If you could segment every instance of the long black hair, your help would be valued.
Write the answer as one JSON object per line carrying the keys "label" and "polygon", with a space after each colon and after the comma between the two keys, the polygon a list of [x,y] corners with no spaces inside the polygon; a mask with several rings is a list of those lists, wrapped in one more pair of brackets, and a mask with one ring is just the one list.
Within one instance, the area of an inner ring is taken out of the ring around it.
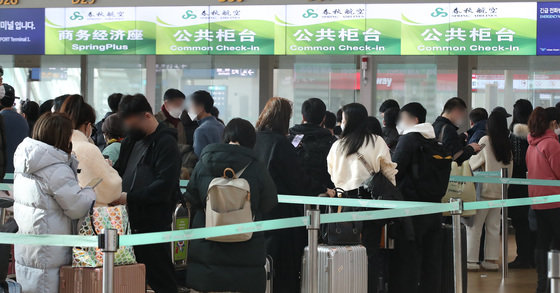
{"label": "long black hair", "polygon": [[489,117],[487,124],[487,132],[490,138],[490,142],[494,155],[498,161],[506,165],[510,163],[512,158],[512,148],[509,139],[509,131],[507,125],[507,120],[506,116],[502,113],[498,112],[493,112]]}
{"label": "long black hair", "polygon": [[515,102],[515,103],[513,107],[513,116],[512,121],[510,126],[510,130],[513,131],[513,128],[515,124],[528,124],[529,117],[533,111],[533,107],[530,101],[525,99],[520,99]]}
{"label": "long black hair", "polygon": [[357,153],[364,143],[365,142],[374,144],[373,136],[367,126],[368,111],[362,104],[354,103],[343,106],[342,110],[346,121],[344,129],[341,136],[342,138],[341,145],[347,156]]}

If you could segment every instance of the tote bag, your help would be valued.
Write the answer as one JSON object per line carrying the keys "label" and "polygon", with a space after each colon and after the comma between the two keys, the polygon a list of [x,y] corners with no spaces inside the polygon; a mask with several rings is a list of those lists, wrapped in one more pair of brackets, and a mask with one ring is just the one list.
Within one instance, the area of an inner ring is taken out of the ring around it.
{"label": "tote bag", "polygon": [[[92,208],[89,213],[82,222],[79,227],[79,235],[90,236],[95,236],[102,233],[103,229],[116,229],[119,235],[126,235],[130,234],[130,230],[127,210],[124,205],[110,207],[100,207]],[[103,253],[100,248],[90,247],[73,247],[73,258],[72,267],[101,267],[103,264]],[[115,255],[114,261],[115,265],[122,265],[135,264],[136,260],[132,246],[120,246]]]}
{"label": "tote bag", "polygon": [[[448,203],[451,198],[458,198],[465,202],[472,202],[476,201],[476,190],[474,182],[467,182],[451,181],[450,179],[448,186],[445,196],[441,199],[443,203]],[[473,175],[469,162],[465,161],[462,165],[458,165],[456,162],[452,162],[451,172],[450,176],[465,176],[472,177]],[[465,216],[471,216],[477,213],[474,210],[472,211],[464,211],[462,215]],[[451,213],[446,213],[443,215],[448,215]]]}

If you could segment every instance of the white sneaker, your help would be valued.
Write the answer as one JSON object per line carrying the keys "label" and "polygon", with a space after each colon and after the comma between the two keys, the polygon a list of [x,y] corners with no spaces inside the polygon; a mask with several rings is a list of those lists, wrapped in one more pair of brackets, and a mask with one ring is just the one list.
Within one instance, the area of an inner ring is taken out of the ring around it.
{"label": "white sneaker", "polygon": [[485,270],[490,271],[498,271],[499,269],[499,265],[495,263],[488,261],[484,261],[481,263],[481,267]]}
{"label": "white sneaker", "polygon": [[472,262],[468,262],[467,265],[467,270],[470,271],[479,271],[480,269],[480,265],[477,263]]}

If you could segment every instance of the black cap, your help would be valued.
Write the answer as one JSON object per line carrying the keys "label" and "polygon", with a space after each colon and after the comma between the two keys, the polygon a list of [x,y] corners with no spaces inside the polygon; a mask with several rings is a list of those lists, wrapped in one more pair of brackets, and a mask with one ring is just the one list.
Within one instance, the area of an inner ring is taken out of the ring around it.
{"label": "black cap", "polygon": [[426,120],[426,116],[427,112],[425,108],[419,103],[415,102],[411,102],[413,103],[409,103],[402,107],[400,111],[402,112],[406,112],[415,117],[418,118],[419,123],[424,123]]}
{"label": "black cap", "polygon": [[511,117],[512,115],[508,113],[506,109],[504,107],[498,106],[499,107],[495,107],[492,111],[493,112],[498,112],[504,115],[506,116],[504,117]]}

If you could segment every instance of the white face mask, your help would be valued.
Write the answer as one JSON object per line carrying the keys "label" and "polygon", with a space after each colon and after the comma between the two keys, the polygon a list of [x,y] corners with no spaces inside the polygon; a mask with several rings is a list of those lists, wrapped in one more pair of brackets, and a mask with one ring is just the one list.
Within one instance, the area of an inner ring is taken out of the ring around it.
{"label": "white face mask", "polygon": [[464,125],[466,120],[464,119],[466,118],[463,118],[458,121],[454,123],[456,127],[460,127],[459,128],[463,126]]}
{"label": "white face mask", "polygon": [[345,127],[345,123],[341,123],[340,125],[341,131],[344,131]]}
{"label": "white face mask", "polygon": [[190,118],[192,121],[196,121],[197,119],[198,113],[196,113],[191,107],[188,112],[188,114]]}
{"label": "white face mask", "polygon": [[183,111],[183,107],[171,108],[166,107],[167,110],[170,116],[174,118],[179,119],[181,116]]}
{"label": "white face mask", "polygon": [[559,136],[560,136],[560,128],[556,128],[554,131],[555,134]]}
{"label": "white face mask", "polygon": [[410,126],[402,120],[398,122],[396,128],[399,134],[399,135],[403,135],[406,130],[410,128]]}

